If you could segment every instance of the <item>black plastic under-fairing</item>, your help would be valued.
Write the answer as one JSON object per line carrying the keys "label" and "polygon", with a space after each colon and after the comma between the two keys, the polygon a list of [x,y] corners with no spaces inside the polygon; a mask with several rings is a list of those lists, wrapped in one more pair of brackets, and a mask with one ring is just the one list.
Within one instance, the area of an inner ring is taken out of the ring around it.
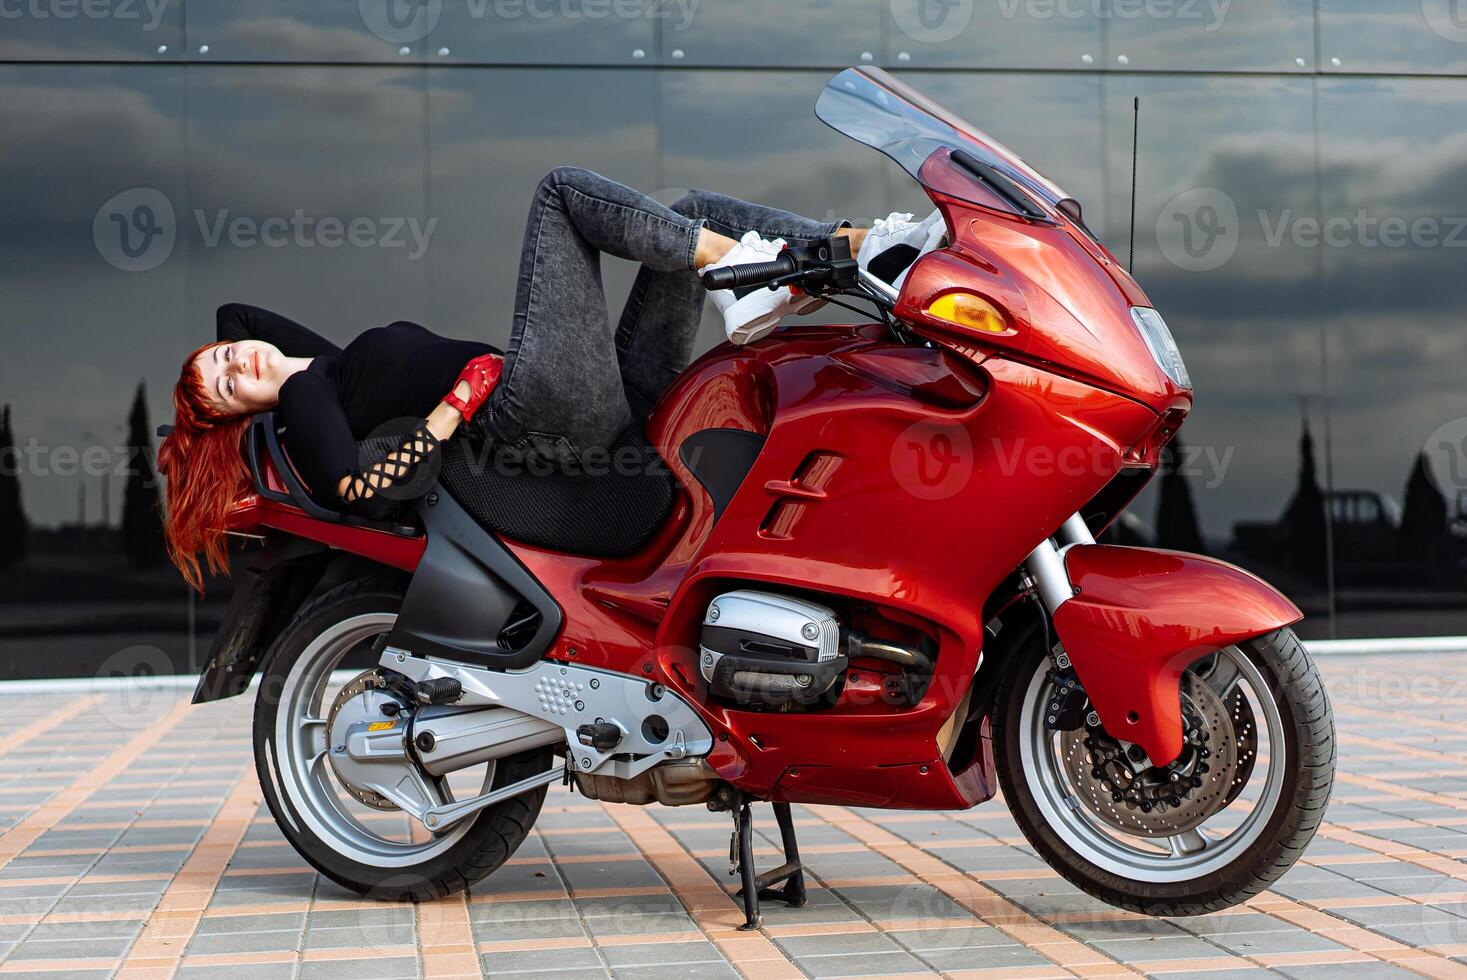
{"label": "black plastic under-fairing", "polygon": [[[524,669],[541,659],[550,647],[562,624],[562,611],[545,589],[495,537],[478,525],[448,492],[435,492],[417,505],[427,536],[427,546],[409,586],[387,645],[419,655],[441,657],[498,669]],[[500,644],[500,634],[508,624],[525,620],[522,599],[540,613],[539,625],[518,649],[504,649]]]}

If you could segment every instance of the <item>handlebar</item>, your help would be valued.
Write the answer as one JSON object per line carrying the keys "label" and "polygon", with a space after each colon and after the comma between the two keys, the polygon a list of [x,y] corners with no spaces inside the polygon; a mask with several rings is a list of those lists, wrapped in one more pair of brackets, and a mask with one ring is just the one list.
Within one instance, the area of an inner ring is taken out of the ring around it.
{"label": "handlebar", "polygon": [[705,272],[701,278],[705,287],[709,291],[763,285],[775,279],[792,274],[797,270],[796,260],[787,250],[771,261],[719,267]]}
{"label": "handlebar", "polygon": [[858,264],[851,254],[849,238],[842,236],[835,236],[798,244],[788,245],[770,261],[724,266],[702,273],[701,281],[708,290],[766,286],[773,288],[784,286],[797,287],[811,296],[826,297],[855,290],[859,287]]}

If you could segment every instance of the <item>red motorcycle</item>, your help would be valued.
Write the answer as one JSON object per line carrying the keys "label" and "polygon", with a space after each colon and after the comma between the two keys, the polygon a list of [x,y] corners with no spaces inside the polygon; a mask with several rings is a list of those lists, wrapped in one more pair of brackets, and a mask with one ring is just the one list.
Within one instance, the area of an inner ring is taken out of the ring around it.
{"label": "red motorcycle", "polygon": [[[1319,825],[1333,779],[1334,728],[1321,677],[1289,626],[1302,616],[1288,599],[1249,573],[1206,557],[1095,542],[1147,481],[1192,404],[1189,378],[1167,327],[1134,280],[1086,228],[1077,203],[1006,149],[882,71],[863,67],[836,75],[816,105],[823,122],[895,160],[921,183],[946,219],[948,240],[910,266],[899,288],[857,267],[843,238],[790,249],[769,263],[711,271],[707,286],[792,285],[833,302],[869,302],[877,319],[852,326],[792,326],[748,347],[718,346],[693,364],[599,467],[575,474],[489,465],[465,439],[449,441],[432,485],[399,523],[369,523],[315,505],[290,467],[271,416],[253,420],[247,447],[257,491],[234,509],[232,531],[264,541],[236,569],[234,596],[194,701],[238,695],[261,673],[254,738],[261,784],[282,832],[309,862],[338,883],[379,897],[426,899],[461,889],[500,868],[527,835],[551,783],[565,781],[586,798],[626,803],[699,804],[731,813],[748,926],[757,925],[759,897],[805,901],[790,803],[963,810],[1002,794],[1035,851],[1080,889],[1123,908],[1168,915],[1210,912],[1253,896],[1293,865]],[[762,875],[752,866],[751,802],[772,801],[788,860]]]}

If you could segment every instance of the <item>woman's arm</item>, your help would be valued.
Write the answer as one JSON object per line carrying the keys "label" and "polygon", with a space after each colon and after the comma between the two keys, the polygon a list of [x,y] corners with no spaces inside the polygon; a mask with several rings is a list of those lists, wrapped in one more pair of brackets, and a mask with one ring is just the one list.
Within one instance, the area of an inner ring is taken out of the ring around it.
{"label": "woman's arm", "polygon": [[296,375],[281,388],[281,410],[286,426],[285,437],[294,461],[310,488],[319,493],[335,492],[336,498],[351,512],[370,519],[385,519],[405,499],[388,491],[412,479],[418,468],[440,451],[440,443],[450,437],[462,422],[472,417],[496,386],[503,360],[499,355],[486,355],[469,361],[451,391],[382,461],[363,468],[358,466],[357,446],[346,418],[329,385],[321,377],[305,371]]}
{"label": "woman's arm", "polygon": [[304,326],[286,317],[261,308],[237,303],[230,303],[219,307],[216,313],[216,337],[217,341],[259,340],[271,344],[289,357],[313,357],[341,353],[337,346]]}
{"label": "woman's arm", "polygon": [[[441,443],[452,435],[464,420],[462,412],[445,400],[439,403],[397,449],[390,451],[384,460],[341,478],[336,487],[338,496],[357,513],[373,519],[385,518],[400,500],[382,492],[410,479],[421,466],[441,450]],[[458,381],[452,393],[463,403],[472,396],[468,382]]]}

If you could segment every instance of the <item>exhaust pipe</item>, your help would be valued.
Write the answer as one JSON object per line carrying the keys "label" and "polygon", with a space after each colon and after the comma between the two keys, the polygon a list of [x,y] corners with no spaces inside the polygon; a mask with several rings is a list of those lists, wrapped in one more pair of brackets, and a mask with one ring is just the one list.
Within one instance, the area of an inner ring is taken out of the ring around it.
{"label": "exhaust pipe", "polygon": [[928,655],[917,649],[892,642],[874,639],[858,630],[850,630],[848,634],[847,647],[848,657],[853,660],[858,657],[869,657],[892,662],[921,674],[930,675],[934,669],[933,661]]}

